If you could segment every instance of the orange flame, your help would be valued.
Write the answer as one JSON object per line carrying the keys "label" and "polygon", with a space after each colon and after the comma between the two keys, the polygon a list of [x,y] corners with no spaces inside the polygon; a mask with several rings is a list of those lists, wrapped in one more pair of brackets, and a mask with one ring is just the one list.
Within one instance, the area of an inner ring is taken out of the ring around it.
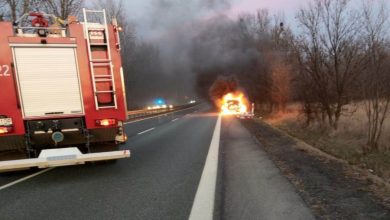
{"label": "orange flame", "polygon": [[237,115],[245,113],[247,113],[247,100],[242,92],[238,92],[234,93],[229,93],[225,95],[224,96],[220,101],[220,110],[223,115]]}

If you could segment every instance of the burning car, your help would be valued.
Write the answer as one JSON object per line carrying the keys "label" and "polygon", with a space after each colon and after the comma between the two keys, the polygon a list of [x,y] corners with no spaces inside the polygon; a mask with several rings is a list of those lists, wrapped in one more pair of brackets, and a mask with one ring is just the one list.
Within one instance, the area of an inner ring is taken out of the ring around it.
{"label": "burning car", "polygon": [[222,114],[229,115],[238,115],[247,112],[247,108],[245,98],[243,93],[236,94],[230,93],[228,93],[222,98],[221,103],[221,110]]}

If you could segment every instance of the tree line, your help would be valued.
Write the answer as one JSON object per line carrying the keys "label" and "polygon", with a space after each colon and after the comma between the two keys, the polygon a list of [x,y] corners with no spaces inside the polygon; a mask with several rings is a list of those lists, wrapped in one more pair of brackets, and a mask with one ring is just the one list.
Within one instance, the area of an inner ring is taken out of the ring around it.
{"label": "tree line", "polygon": [[390,98],[390,89],[389,78],[390,74],[389,63],[390,59],[388,15],[384,2],[362,1],[361,9],[355,9],[351,1],[333,0],[317,0],[309,7],[298,12],[298,21],[303,26],[301,34],[293,40],[294,54],[298,59],[298,68],[297,75],[300,79],[298,85],[309,92],[301,91],[300,96],[308,123],[313,120],[327,121],[330,126],[337,130],[340,116],[349,112],[348,105],[355,102],[363,102],[365,112],[368,120],[367,130],[367,144],[363,150],[365,154],[374,151],[378,151],[378,144],[382,134],[384,121],[388,116],[388,110]]}
{"label": "tree line", "polygon": [[[300,103],[302,113],[305,117],[307,125],[318,122],[336,130],[341,116],[353,113],[356,103],[362,104],[368,120],[367,129],[367,143],[363,148],[364,153],[379,151],[379,143],[383,130],[384,123],[388,115],[390,99],[390,61],[389,20],[385,2],[371,1],[361,1],[361,6],[352,5],[357,1],[343,0],[313,0],[309,5],[299,10],[296,14],[296,19],[298,26],[293,27],[286,25],[284,15],[270,15],[267,9],[260,9],[254,14],[243,14],[226,26],[218,24],[210,24],[209,29],[194,39],[194,60],[198,60],[194,68],[199,73],[198,82],[200,90],[206,95],[205,89],[212,87],[212,91],[223,91],[233,86],[245,91],[251,101],[256,103],[257,111],[264,112],[285,111],[288,103],[293,102]],[[197,64],[207,62],[208,57],[196,52],[203,46],[206,38],[218,39],[225,48],[216,52],[224,56],[228,53],[249,55],[244,58],[238,56],[223,65],[203,66]],[[214,81],[223,88],[216,89]]]}

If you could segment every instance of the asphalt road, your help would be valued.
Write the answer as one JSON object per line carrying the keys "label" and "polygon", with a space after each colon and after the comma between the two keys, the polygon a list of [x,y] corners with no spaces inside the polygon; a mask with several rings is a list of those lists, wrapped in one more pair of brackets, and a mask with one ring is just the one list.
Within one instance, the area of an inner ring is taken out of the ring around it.
{"label": "asphalt road", "polygon": [[[189,215],[207,154],[217,117],[196,112],[197,108],[181,111],[181,112],[132,123],[127,125],[127,131],[130,138],[125,148],[131,149],[132,158],[119,160],[116,164],[89,165],[57,168],[50,171],[0,191],[0,219],[187,219]],[[12,174],[0,174],[0,185],[32,173],[26,172]],[[137,134],[151,128],[155,129],[145,133]],[[205,106],[199,107],[204,110]]]}
{"label": "asphalt road", "polygon": [[[237,119],[229,118],[223,119],[222,128],[217,133],[218,141],[212,140],[217,130],[217,114],[209,112],[211,108],[205,104],[193,108],[144,120],[133,121],[126,124],[126,131],[130,139],[122,148],[131,150],[132,158],[119,160],[114,164],[89,164],[80,166],[62,167],[55,168],[39,175],[6,188],[1,188],[6,184],[30,175],[38,171],[28,171],[0,174],[0,219],[153,219],[188,219],[194,209],[201,186],[205,185],[206,191],[214,188],[208,178],[212,173],[205,165],[206,160],[209,161],[209,149],[219,149],[220,154],[211,159],[218,161],[218,179],[214,193],[205,193],[199,201],[215,200],[212,216],[217,219],[312,219],[312,215],[288,181],[284,178],[244,127],[241,126]],[[205,180],[207,184],[199,184]]]}

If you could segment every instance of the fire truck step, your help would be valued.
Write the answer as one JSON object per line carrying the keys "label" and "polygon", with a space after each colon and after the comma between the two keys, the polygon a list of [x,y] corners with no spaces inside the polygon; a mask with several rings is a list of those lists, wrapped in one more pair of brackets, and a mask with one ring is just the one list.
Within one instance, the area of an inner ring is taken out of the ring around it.
{"label": "fire truck step", "polygon": [[111,66],[111,63],[110,62],[106,63],[93,63],[92,61],[93,66]]}
{"label": "fire truck step", "polygon": [[100,106],[97,108],[102,109],[107,109],[116,108],[116,106]]}
{"label": "fire truck step", "polygon": [[94,59],[89,62],[107,62],[107,63],[112,61],[109,59]]}
{"label": "fire truck step", "polygon": [[113,76],[111,75],[95,75],[95,78],[110,78]]}
{"label": "fire truck step", "polygon": [[109,44],[105,43],[90,43],[91,46],[106,46]]}
{"label": "fire truck step", "polygon": [[96,94],[109,93],[115,93],[115,91],[111,90],[107,91],[96,91]]}
{"label": "fire truck step", "polygon": [[112,79],[95,79],[95,82],[112,82]]}
{"label": "fire truck step", "polygon": [[88,31],[105,31],[105,28],[101,27],[88,27]]}

